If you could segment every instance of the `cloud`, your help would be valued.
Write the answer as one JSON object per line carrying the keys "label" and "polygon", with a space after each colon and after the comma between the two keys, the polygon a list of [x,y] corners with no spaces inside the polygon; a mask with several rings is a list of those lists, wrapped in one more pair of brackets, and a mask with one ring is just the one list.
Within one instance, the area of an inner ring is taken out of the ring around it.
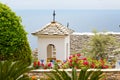
{"label": "cloud", "polygon": [[119,6],[120,0],[2,0],[0,1],[8,5],[9,6],[13,9],[120,9],[120,4]]}

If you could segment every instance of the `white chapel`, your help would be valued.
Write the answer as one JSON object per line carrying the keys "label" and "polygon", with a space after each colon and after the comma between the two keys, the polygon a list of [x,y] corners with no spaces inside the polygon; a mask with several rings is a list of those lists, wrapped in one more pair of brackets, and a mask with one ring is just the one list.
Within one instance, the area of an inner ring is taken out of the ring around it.
{"label": "white chapel", "polygon": [[41,60],[49,61],[50,60],[66,60],[70,54],[70,34],[74,33],[73,32],[73,30],[72,30],[67,27],[56,21],[55,20],[55,10],[53,13],[53,21],[47,24],[41,29],[40,30],[33,33],[32,34],[32,35],[37,36],[38,40],[38,59]]}

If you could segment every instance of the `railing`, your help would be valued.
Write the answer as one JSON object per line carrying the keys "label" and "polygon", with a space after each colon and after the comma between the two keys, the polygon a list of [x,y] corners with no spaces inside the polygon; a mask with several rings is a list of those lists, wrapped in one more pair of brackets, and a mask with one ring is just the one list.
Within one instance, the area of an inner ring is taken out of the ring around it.
{"label": "railing", "polygon": [[[95,71],[100,70],[104,72],[120,72],[120,69],[88,69],[88,71],[92,71],[90,70]],[[29,72],[33,73],[31,72],[35,73],[33,72],[40,73],[44,73],[42,72],[50,73],[48,72],[53,71],[53,69],[35,69],[37,70],[32,70]],[[71,69],[59,69],[60,71],[64,71],[62,70],[70,72],[73,70]],[[82,70],[80,69],[75,70],[78,72],[79,72]]]}

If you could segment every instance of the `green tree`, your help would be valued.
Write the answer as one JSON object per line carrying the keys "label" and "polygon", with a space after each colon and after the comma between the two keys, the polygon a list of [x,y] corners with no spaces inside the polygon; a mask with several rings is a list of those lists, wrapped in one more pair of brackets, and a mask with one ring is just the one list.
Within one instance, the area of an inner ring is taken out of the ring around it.
{"label": "green tree", "polygon": [[14,62],[8,61],[0,61],[0,80],[30,80],[30,79],[27,75],[23,74],[29,71],[33,69],[27,66],[30,64],[24,64],[23,62],[19,61]]}
{"label": "green tree", "polygon": [[104,34],[102,34],[95,32],[94,33],[94,34],[91,38],[90,43],[89,41],[90,51],[91,52],[94,58],[103,58],[108,57],[108,52],[110,47],[112,47],[116,45],[115,40],[116,39],[112,36],[108,34],[102,33]]}
{"label": "green tree", "polygon": [[25,60],[30,61],[31,59],[31,51],[27,38],[26,34],[27,36],[27,34],[23,27],[21,18],[18,16],[16,16],[15,12],[12,11],[7,5],[0,3],[0,60],[22,60],[27,61]]}

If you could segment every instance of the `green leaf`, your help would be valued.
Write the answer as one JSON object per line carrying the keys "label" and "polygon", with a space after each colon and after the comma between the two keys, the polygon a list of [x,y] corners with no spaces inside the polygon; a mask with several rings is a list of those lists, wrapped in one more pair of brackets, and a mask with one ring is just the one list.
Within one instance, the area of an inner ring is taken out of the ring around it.
{"label": "green leaf", "polygon": [[77,74],[76,69],[72,68],[72,80],[77,80]]}
{"label": "green leaf", "polygon": [[29,77],[27,76],[22,76],[23,74],[33,69],[29,67],[28,64],[24,64],[23,62],[19,61],[14,62],[10,61],[0,61],[0,80],[20,80],[18,79],[23,80],[29,80]]}
{"label": "green leaf", "polygon": [[24,26],[22,25],[21,18],[15,14],[16,13],[12,11],[7,5],[3,4],[0,1],[0,60],[14,60],[12,61],[19,60],[25,60],[23,61],[27,63],[28,62],[30,63],[32,61],[29,61],[31,58],[31,51],[27,38],[27,34],[25,30],[24,31]]}

